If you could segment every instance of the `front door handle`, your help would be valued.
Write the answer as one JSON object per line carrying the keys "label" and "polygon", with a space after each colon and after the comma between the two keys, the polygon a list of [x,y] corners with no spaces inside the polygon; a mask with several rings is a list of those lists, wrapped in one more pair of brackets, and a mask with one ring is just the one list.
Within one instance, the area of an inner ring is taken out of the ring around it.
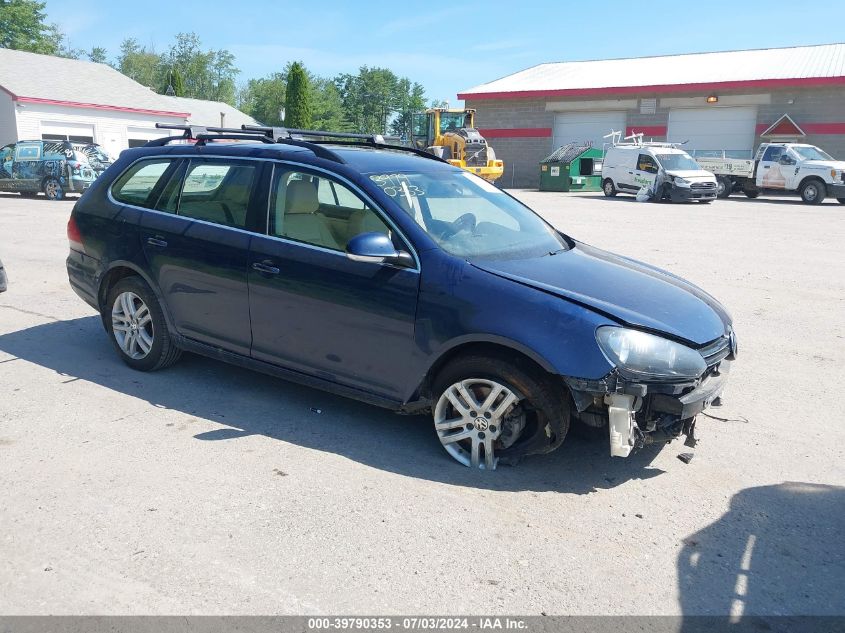
{"label": "front door handle", "polygon": [[163,248],[168,246],[168,242],[163,239],[159,236],[154,237],[147,238],[147,243],[152,246]]}
{"label": "front door handle", "polygon": [[633,171],[630,171],[627,173],[632,174],[633,174]]}
{"label": "front door handle", "polygon": [[275,275],[280,273],[280,268],[271,265],[270,266],[271,262],[256,262],[252,264],[252,268],[257,271],[262,273]]}
{"label": "front door handle", "polygon": [[770,165],[764,165],[763,168],[766,169],[770,169]]}

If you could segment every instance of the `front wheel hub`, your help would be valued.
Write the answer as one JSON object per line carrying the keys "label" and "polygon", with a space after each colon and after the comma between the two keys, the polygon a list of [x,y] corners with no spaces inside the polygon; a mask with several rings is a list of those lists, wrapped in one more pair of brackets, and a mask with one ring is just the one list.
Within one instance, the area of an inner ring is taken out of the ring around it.
{"label": "front wheel hub", "polygon": [[495,453],[500,444],[503,426],[510,413],[519,402],[518,396],[505,385],[490,379],[471,378],[457,382],[448,387],[439,398],[434,411],[435,428],[442,445],[453,458],[465,466],[488,470],[495,469],[498,461]]}

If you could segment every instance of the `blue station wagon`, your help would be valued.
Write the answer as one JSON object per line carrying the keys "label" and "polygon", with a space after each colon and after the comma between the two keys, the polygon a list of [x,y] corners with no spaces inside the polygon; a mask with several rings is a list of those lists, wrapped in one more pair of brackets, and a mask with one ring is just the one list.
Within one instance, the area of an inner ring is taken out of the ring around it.
{"label": "blue station wagon", "polygon": [[386,145],[381,137],[270,128],[237,130],[185,128],[183,138],[168,137],[122,153],[75,205],[68,226],[70,249],[67,265],[71,288],[98,312],[116,352],[131,367],[144,372],[168,367],[186,350],[406,413],[431,412],[434,430],[447,453],[463,465],[487,470],[559,447],[573,422],[606,430],[611,456],[627,456],[634,448],[683,436],[693,446],[696,415],[720,396],[738,349],[730,316],[718,302],[696,286],[660,269],[586,245],[556,230],[525,205],[488,182],[417,149]]}

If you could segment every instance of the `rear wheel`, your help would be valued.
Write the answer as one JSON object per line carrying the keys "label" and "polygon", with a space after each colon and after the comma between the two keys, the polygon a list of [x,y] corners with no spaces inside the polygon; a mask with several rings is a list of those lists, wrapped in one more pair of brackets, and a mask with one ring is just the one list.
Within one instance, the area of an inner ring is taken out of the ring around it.
{"label": "rear wheel", "polygon": [[110,291],[103,312],[104,321],[113,345],[123,361],[132,368],[142,371],[154,371],[171,365],[180,357],[181,351],[173,343],[170,337],[162,310],[154,294],[147,284],[140,277],[129,277],[119,280]]}
{"label": "rear wheel", "polygon": [[569,425],[569,406],[563,385],[558,385],[529,363],[482,356],[467,356],[450,363],[437,377],[433,391],[436,401],[433,413],[435,430],[443,447],[458,462],[468,467],[491,470],[500,462],[514,464],[527,455],[548,452],[558,447],[566,435]]}
{"label": "rear wheel", "polygon": [[605,197],[612,197],[617,194],[617,190],[613,182],[609,177],[603,181],[602,187]]}
{"label": "rear wheel", "polygon": [[58,179],[51,177],[44,181],[43,190],[47,198],[51,200],[61,200],[64,196],[64,191],[62,186]]}
{"label": "rear wheel", "polygon": [[725,177],[717,177],[717,198],[725,198],[729,197],[732,192],[733,187],[733,183],[729,178]]}
{"label": "rear wheel", "polygon": [[820,204],[825,198],[826,192],[824,183],[818,180],[810,180],[803,184],[800,189],[800,194],[803,202],[807,204]]}

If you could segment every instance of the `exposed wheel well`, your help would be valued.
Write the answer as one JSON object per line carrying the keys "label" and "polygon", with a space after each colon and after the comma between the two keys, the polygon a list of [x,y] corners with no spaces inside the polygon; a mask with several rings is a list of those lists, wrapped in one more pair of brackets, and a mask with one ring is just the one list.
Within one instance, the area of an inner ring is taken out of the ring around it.
{"label": "exposed wheel well", "polygon": [[104,305],[109,292],[114,285],[121,279],[132,276],[140,276],[137,272],[130,268],[122,266],[118,266],[110,270],[103,278],[101,282],[98,294],[98,303],[101,309]]}
{"label": "exposed wheel well", "polygon": [[817,181],[824,185],[826,184],[824,180],[820,177],[815,175],[811,175],[805,177],[800,183],[798,188],[799,190],[805,186],[809,181]]}
{"label": "exposed wheel well", "polygon": [[[529,356],[519,351],[501,344],[485,342],[473,342],[459,345],[447,352],[434,363],[428,371],[419,391],[421,396],[426,399],[432,399],[431,389],[439,372],[451,362],[457,358],[468,355],[493,357],[508,362],[514,362],[519,364],[523,367],[542,376],[553,378],[554,374],[549,372]],[[561,385],[565,384],[561,380]]]}

